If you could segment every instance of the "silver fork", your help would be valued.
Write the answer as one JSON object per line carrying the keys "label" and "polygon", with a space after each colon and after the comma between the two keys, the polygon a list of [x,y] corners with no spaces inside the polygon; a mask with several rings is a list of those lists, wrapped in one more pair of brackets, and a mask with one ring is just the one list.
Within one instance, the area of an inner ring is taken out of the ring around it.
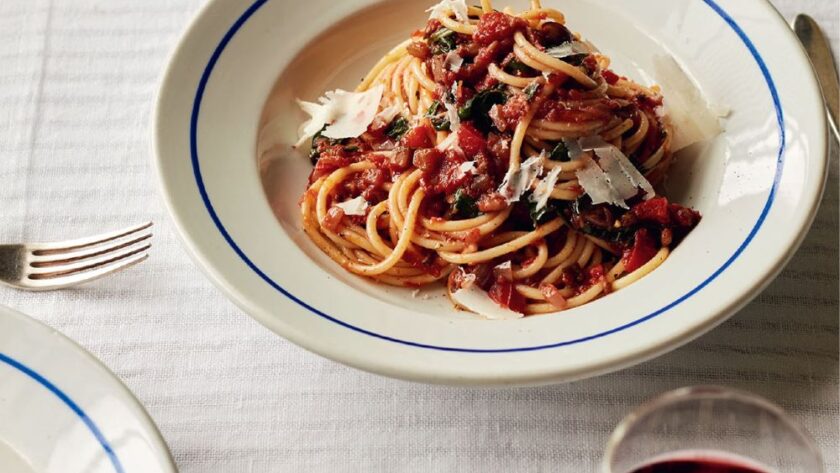
{"label": "silver fork", "polygon": [[148,258],[150,244],[152,221],[144,224],[84,239],[47,243],[0,245],[0,283],[20,289],[39,291],[59,289],[73,286],[92,281],[137,264]]}

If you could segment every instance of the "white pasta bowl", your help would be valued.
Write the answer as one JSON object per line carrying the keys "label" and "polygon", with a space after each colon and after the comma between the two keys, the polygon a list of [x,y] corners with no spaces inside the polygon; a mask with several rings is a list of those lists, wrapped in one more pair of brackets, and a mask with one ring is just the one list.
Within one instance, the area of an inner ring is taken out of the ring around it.
{"label": "white pasta bowl", "polygon": [[[655,57],[665,54],[676,58],[709,100],[732,109],[721,136],[680,156],[664,192],[675,201],[698,208],[705,218],[659,269],[629,287],[587,305],[558,314],[507,321],[486,321],[453,309],[442,287],[427,288],[420,293],[378,285],[345,272],[317,249],[302,231],[298,203],[311,167],[307,160],[289,152],[303,115],[293,101],[297,97],[311,100],[334,88],[351,89],[384,52],[425,23],[427,1],[345,1],[219,0],[210,2],[188,30],[173,57],[159,95],[154,139],[162,192],[187,248],[213,281],[247,313],[278,334],[314,352],[349,365],[388,376],[435,383],[508,385],[561,382],[613,371],[662,354],[710,330],[738,310],[770,282],[796,250],[816,213],[825,181],[826,129],[821,97],[809,63],[783,19],[765,0],[626,0],[544,0],[545,4],[565,12],[571,29],[580,32],[613,59],[613,69],[646,84],[657,83]],[[269,159],[257,160],[260,131],[280,143]],[[525,8],[525,2],[512,2],[515,8]]]}

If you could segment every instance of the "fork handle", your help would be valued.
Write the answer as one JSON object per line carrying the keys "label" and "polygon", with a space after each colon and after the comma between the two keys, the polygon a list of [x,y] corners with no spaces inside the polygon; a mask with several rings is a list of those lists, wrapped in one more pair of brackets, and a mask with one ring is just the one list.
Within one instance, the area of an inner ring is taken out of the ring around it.
{"label": "fork handle", "polygon": [[20,278],[23,270],[21,266],[22,254],[25,251],[22,245],[0,245],[0,281],[14,281]]}

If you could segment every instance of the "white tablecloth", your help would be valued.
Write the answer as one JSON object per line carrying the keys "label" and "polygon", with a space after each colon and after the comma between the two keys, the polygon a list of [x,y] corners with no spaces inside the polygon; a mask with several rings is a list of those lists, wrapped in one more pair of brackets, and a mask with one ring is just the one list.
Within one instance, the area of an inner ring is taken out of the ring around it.
{"label": "white tablecloth", "polygon": [[[157,80],[170,50],[202,0],[0,0],[0,241],[20,241],[81,236],[153,218],[157,225],[152,258],[140,267],[84,288],[53,293],[31,294],[0,288],[0,303],[21,310],[69,335],[104,361],[137,394],[159,426],[183,472],[369,471],[595,471],[610,430],[633,406],[662,391],[690,384],[715,383],[750,390],[779,402],[811,431],[825,454],[830,473],[838,470],[838,149],[832,151],[830,185],[814,228],[790,266],[766,292],[730,321],[699,340],[668,355],[620,373],[567,385],[530,389],[460,389],[409,384],[359,372],[313,355],[270,333],[233,306],[203,277],[179,244],[159,198],[149,154],[149,118]],[[774,0],[787,17],[804,10],[815,16],[838,44],[838,3],[834,0]]]}

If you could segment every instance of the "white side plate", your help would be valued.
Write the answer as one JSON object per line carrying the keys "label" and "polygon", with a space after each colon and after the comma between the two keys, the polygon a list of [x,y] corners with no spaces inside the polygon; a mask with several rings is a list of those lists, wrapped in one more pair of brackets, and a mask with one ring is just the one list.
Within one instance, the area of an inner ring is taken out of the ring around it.
{"label": "white side plate", "polygon": [[0,306],[0,470],[4,473],[176,473],[177,469],[160,434],[149,416],[127,388],[95,358],[69,339],[52,329],[26,316]]}

